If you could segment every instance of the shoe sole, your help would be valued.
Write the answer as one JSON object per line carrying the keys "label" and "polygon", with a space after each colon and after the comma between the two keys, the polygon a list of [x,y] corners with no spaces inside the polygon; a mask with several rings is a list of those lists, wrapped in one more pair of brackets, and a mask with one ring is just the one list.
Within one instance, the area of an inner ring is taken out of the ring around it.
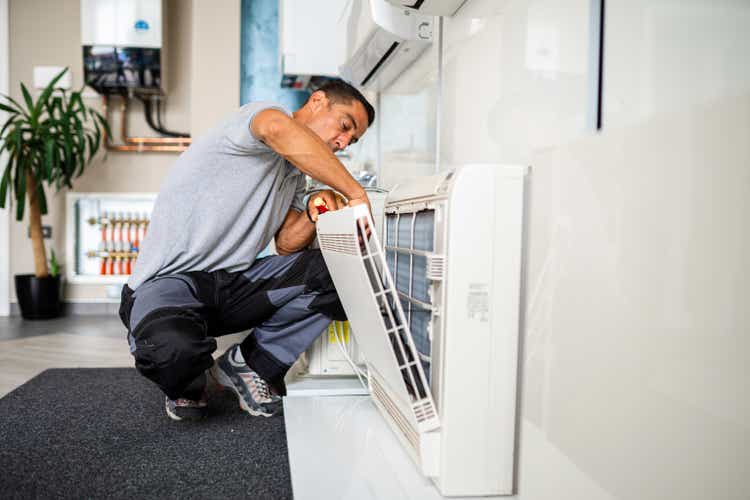
{"label": "shoe sole", "polygon": [[169,405],[168,401],[165,400],[165,409],[167,414],[169,418],[175,421],[196,421],[203,420],[206,415],[200,415],[181,417],[172,411]]}
{"label": "shoe sole", "polygon": [[267,418],[272,417],[273,414],[262,412],[254,409],[248,405],[235,385],[222,369],[219,367],[218,363],[213,366],[214,376],[219,383],[224,387],[233,391],[237,397],[240,408],[253,416],[261,416]]}
{"label": "shoe sole", "polygon": [[171,411],[168,402],[165,402],[165,406],[166,412],[169,418],[175,421],[182,421],[183,419]]}

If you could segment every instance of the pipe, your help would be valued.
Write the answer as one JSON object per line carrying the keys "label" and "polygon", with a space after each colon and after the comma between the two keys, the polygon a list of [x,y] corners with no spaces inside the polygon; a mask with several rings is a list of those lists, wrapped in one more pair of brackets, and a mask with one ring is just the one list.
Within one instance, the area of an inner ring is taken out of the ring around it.
{"label": "pipe", "polygon": [[138,145],[108,145],[108,150],[112,151],[131,152],[182,152],[186,150],[188,146],[176,145],[166,146],[162,145],[156,146],[150,145],[148,146],[140,144]]}
{"label": "pipe", "polygon": [[[106,146],[108,150],[126,152],[183,152],[188,148],[192,141],[190,137],[165,137],[161,138],[145,137],[130,137],[126,135],[127,123],[127,98],[122,96],[123,101],[120,108],[121,116],[121,137],[123,144],[113,144],[105,132],[103,132]],[[107,94],[103,98],[104,115],[108,120],[109,104],[109,100]]]}
{"label": "pipe", "polygon": [[189,137],[189,134],[171,131],[162,128],[153,121],[152,103],[151,101],[154,96],[146,96],[135,94],[142,102],[144,106],[144,114],[147,124],[154,130],[164,135],[174,137]]}
{"label": "pipe", "polygon": [[168,137],[164,138],[142,137],[127,137],[127,143],[137,144],[138,143],[162,143],[166,144],[170,143],[177,144],[191,144],[191,138],[186,138]]}
{"label": "pipe", "polygon": [[159,137],[155,138],[151,137],[130,137],[126,135],[127,125],[127,99],[123,98],[120,111],[121,113],[121,127],[120,129],[122,142],[126,144],[152,144],[155,146],[170,146],[174,144],[184,144],[189,145],[191,142],[191,138],[187,137]]}

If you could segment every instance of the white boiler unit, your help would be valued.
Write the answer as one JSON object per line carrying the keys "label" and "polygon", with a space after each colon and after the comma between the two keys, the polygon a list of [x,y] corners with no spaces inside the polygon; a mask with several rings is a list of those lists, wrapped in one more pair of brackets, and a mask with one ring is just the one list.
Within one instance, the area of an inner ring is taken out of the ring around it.
{"label": "white boiler unit", "polygon": [[442,495],[500,495],[513,493],[518,337],[525,166],[469,165],[435,176],[418,179],[395,188],[386,199],[383,246],[376,235],[363,239],[365,223],[373,224],[365,208],[355,207],[322,215],[317,226],[321,249],[367,364],[370,390],[375,403],[424,475],[431,478]]}

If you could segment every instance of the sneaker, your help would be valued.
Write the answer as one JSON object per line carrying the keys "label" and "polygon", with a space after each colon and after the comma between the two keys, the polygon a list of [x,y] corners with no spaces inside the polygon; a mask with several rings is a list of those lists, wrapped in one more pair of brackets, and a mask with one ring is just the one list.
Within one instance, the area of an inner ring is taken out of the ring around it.
{"label": "sneaker", "polygon": [[165,408],[168,416],[172,419],[177,421],[184,420],[196,420],[204,418],[207,414],[207,400],[212,394],[221,392],[224,388],[214,378],[210,370],[206,370],[204,386],[199,400],[193,400],[185,398],[180,398],[172,400],[167,396],[165,400]]}
{"label": "sneaker", "polygon": [[168,396],[165,396],[165,407],[167,415],[172,419],[176,421],[187,420],[198,420],[204,418],[207,412],[207,404],[204,393],[200,400],[192,400],[183,398],[179,398],[175,400],[171,400]]}
{"label": "sneaker", "polygon": [[282,413],[282,398],[273,391],[269,384],[245,363],[238,344],[235,344],[217,359],[212,369],[212,374],[221,385],[234,391],[238,398],[240,407],[251,415],[269,417]]}

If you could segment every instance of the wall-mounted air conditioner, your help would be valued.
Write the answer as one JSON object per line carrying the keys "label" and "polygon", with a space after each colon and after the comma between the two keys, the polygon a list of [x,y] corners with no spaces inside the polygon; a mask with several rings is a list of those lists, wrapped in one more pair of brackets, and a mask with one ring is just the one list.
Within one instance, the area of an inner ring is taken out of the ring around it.
{"label": "wall-mounted air conditioner", "polygon": [[351,2],[351,7],[342,18],[342,28],[346,34],[347,45],[350,49],[346,63],[340,69],[341,76],[355,86],[376,90],[384,89],[414,61],[427,47],[432,41],[435,21],[433,16],[425,15],[411,9],[397,7],[385,0],[363,0],[359,2]]}
{"label": "wall-mounted air conditioner", "polygon": [[442,16],[452,16],[461,6],[467,0],[388,0],[388,2],[398,7],[403,7],[415,10],[423,14]]}
{"label": "wall-mounted air conditioner", "polygon": [[424,475],[431,478],[444,496],[462,496],[512,494],[513,488],[522,227],[525,166],[472,165],[431,177],[420,178],[395,188],[386,199],[384,243],[381,247],[376,235],[364,240],[364,222],[372,224],[366,208],[354,207],[322,215],[317,225],[320,246],[368,368],[370,392],[378,408]]}

